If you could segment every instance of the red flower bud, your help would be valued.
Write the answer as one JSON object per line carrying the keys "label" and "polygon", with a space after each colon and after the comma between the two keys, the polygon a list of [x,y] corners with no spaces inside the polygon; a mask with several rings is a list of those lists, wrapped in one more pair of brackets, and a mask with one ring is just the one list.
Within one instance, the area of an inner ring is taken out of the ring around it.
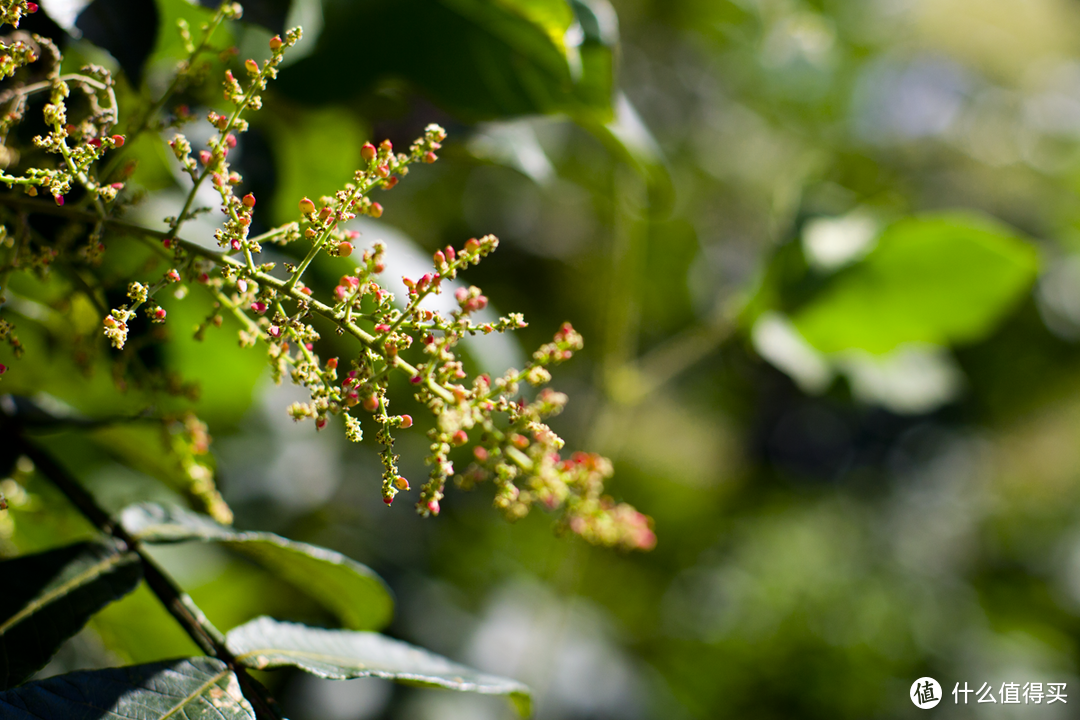
{"label": "red flower bud", "polygon": [[237,143],[236,137],[230,132],[224,139],[225,144],[231,149],[236,147]]}
{"label": "red flower bud", "polygon": [[384,184],[384,189],[390,189],[396,186],[399,181],[399,177],[393,176],[387,179]]}
{"label": "red flower bud", "polygon": [[393,497],[391,496],[384,496],[383,500],[386,505],[391,505],[393,501]]}
{"label": "red flower bud", "polygon": [[312,215],[315,211],[315,206],[313,202],[306,197],[299,201],[299,208],[302,214],[307,215]]}
{"label": "red flower bud", "polygon": [[487,449],[480,446],[473,447],[473,452],[474,456],[478,461],[483,462],[487,461],[489,457],[489,454]]}
{"label": "red flower bud", "polygon": [[326,426],[327,422],[327,418],[324,416],[320,416],[316,418],[315,424],[317,430],[322,430]]}
{"label": "red flower bud", "polygon": [[387,165],[379,165],[376,169],[376,174],[381,178],[386,178],[390,175],[390,171]]}
{"label": "red flower bud", "polygon": [[432,498],[427,504],[427,508],[430,513],[434,515],[438,515],[440,511],[440,506],[438,501]]}
{"label": "red flower bud", "polygon": [[213,157],[211,152],[207,150],[202,150],[199,154],[200,160],[205,167],[210,164]]}
{"label": "red flower bud", "polygon": [[255,312],[261,315],[266,312],[267,306],[265,303],[258,301],[251,303],[250,309]]}
{"label": "red flower bud", "polygon": [[325,365],[328,370],[333,370],[337,368],[338,364],[338,358],[334,357],[327,360]]}
{"label": "red flower bud", "polygon": [[282,39],[280,35],[276,35],[270,39],[269,44],[270,49],[275,52],[281,48],[284,44]]}
{"label": "red flower bud", "polygon": [[383,323],[374,325],[374,329],[378,332],[386,332],[390,330],[390,326]]}
{"label": "red flower bud", "polygon": [[271,337],[275,338],[279,338],[282,333],[280,327],[276,325],[271,325],[268,329],[268,333]]}
{"label": "red flower bud", "polygon": [[63,206],[64,204],[64,196],[62,195],[55,195],[54,198],[55,201],[58,206]]}
{"label": "red flower bud", "polygon": [[380,144],[380,149],[387,153],[392,152],[393,147],[391,141],[388,139],[384,139]]}
{"label": "red flower bud", "polygon": [[403,429],[407,429],[413,425],[413,420],[410,415],[402,415],[399,427]]}
{"label": "red flower bud", "polygon": [[113,135],[111,138],[113,142],[114,147],[122,147],[125,142],[125,137],[122,135]]}
{"label": "red flower bud", "polygon": [[437,158],[434,152],[430,152],[425,153],[423,157],[423,161],[428,164],[436,162]]}
{"label": "red flower bud", "polygon": [[370,206],[368,213],[371,217],[375,218],[379,218],[383,213],[383,208],[379,202],[373,202]]}
{"label": "red flower bud", "polygon": [[27,12],[30,14],[36,13],[39,7],[37,3],[33,2],[27,2],[26,7],[27,5]]}
{"label": "red flower bud", "polygon": [[254,195],[248,192],[242,199],[242,204],[249,209],[254,207],[256,204],[256,199]]}
{"label": "red flower bud", "polygon": [[159,320],[164,320],[167,314],[164,309],[159,307],[154,312],[154,317]]}
{"label": "red flower bud", "polygon": [[3,375],[7,370],[7,366],[0,364],[0,375]]}
{"label": "red flower bud", "polygon": [[354,249],[352,244],[348,242],[342,242],[337,245],[338,252],[341,257],[347,257],[351,255]]}
{"label": "red flower bud", "polygon": [[452,246],[448,245],[445,249],[445,255],[452,263],[456,258],[456,252]]}
{"label": "red flower bud", "polygon": [[364,144],[361,149],[361,156],[365,162],[369,163],[375,159],[377,152],[375,146],[369,142]]}
{"label": "red flower bud", "polygon": [[364,398],[362,402],[364,408],[369,412],[374,412],[378,409],[379,403],[378,398],[373,395],[371,395]]}
{"label": "red flower bud", "polygon": [[88,140],[88,144],[93,147],[97,148],[101,147],[101,140],[95,137]]}

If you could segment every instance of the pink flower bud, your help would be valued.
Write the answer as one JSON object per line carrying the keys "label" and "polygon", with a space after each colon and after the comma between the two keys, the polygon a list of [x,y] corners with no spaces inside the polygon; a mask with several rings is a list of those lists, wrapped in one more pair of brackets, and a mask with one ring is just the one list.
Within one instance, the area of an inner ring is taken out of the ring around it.
{"label": "pink flower bud", "polygon": [[250,309],[255,312],[261,315],[266,312],[267,306],[265,303],[258,301],[251,303]]}
{"label": "pink flower bud", "polygon": [[396,186],[399,181],[399,178],[395,176],[386,179],[384,183],[384,189],[390,189]]}
{"label": "pink flower bud", "polygon": [[276,35],[269,40],[269,46],[271,50],[276,52],[282,47],[284,43],[280,35]]}
{"label": "pink flower bud", "polygon": [[480,246],[479,241],[475,238],[470,238],[465,244],[465,250],[468,252],[473,253],[477,251]]}
{"label": "pink flower bud", "polygon": [[245,67],[249,73],[253,74],[257,74],[259,72],[259,68],[258,64],[255,60],[248,58],[250,59],[245,60]]}
{"label": "pink flower bud", "polygon": [[427,504],[427,508],[430,513],[434,515],[438,515],[440,511],[440,506],[438,501],[432,498]]}
{"label": "pink flower bud", "polygon": [[438,267],[446,263],[446,257],[441,250],[437,250],[432,257],[437,268]]}
{"label": "pink flower bud", "polygon": [[375,146],[369,142],[364,144],[361,149],[361,156],[365,162],[369,162],[369,163],[375,159],[377,152]]}
{"label": "pink flower bud", "polygon": [[248,192],[242,199],[242,204],[249,209],[254,207],[256,204],[256,199],[254,195]]}
{"label": "pink flower bud", "polygon": [[54,198],[55,201],[58,206],[63,206],[64,204],[64,196],[62,195],[55,195]]}
{"label": "pink flower bud", "polygon": [[463,430],[457,430],[452,437],[452,442],[457,446],[464,445],[468,441],[468,437],[467,433]]}
{"label": "pink flower bud", "polygon": [[299,208],[302,214],[307,215],[312,215],[315,211],[315,205],[309,198],[305,197],[299,201]]}
{"label": "pink flower bud", "polygon": [[351,255],[354,249],[352,244],[348,242],[342,242],[337,245],[338,252],[341,257],[347,257]]}
{"label": "pink flower bud", "polygon": [[374,329],[378,332],[387,332],[390,330],[390,326],[383,323],[374,325]]}
{"label": "pink flower bud", "polygon": [[430,152],[425,153],[423,157],[423,161],[428,164],[436,163],[437,157],[434,152]]}
{"label": "pink flower bud", "polygon": [[368,212],[369,215],[374,218],[379,218],[383,213],[383,208],[379,202],[373,202],[370,206]]}
{"label": "pink flower bud", "polygon": [[380,149],[387,153],[392,152],[393,148],[391,141],[388,139],[384,139],[380,144]]}
{"label": "pink flower bud", "polygon": [[279,338],[282,333],[280,327],[275,325],[271,325],[268,329],[268,333],[271,337],[275,338]]}
{"label": "pink flower bud", "polygon": [[122,147],[125,142],[125,137],[122,135],[113,135],[111,138],[113,142],[114,147]]}
{"label": "pink flower bud", "polygon": [[378,399],[373,395],[369,395],[363,399],[362,403],[364,408],[369,412],[374,412],[378,409],[379,403]]}
{"label": "pink flower bud", "polygon": [[410,428],[413,424],[413,420],[410,415],[401,415],[400,428],[405,429]]}
{"label": "pink flower bud", "polygon": [[101,140],[95,137],[88,140],[88,145],[97,148],[101,147]]}
{"label": "pink flower bud", "polygon": [[167,314],[164,309],[159,307],[154,312],[154,317],[159,320],[164,320]]}
{"label": "pink flower bud", "polygon": [[175,269],[170,269],[166,275],[170,282],[180,282],[181,278],[177,270]]}
{"label": "pink flower bud", "polygon": [[487,461],[489,457],[489,453],[487,449],[480,446],[473,447],[473,452],[474,456],[479,462],[483,462]]}
{"label": "pink flower bud", "polygon": [[225,144],[231,149],[236,147],[237,143],[236,137],[230,132],[224,139]]}
{"label": "pink flower bud", "polygon": [[381,178],[386,178],[390,176],[390,171],[387,165],[381,165],[376,168],[376,174]]}
{"label": "pink flower bud", "polygon": [[27,2],[26,6],[28,14],[32,14],[37,12],[39,8],[36,2]]}
{"label": "pink flower bud", "polygon": [[316,418],[315,424],[317,430],[322,430],[326,426],[327,422],[327,418],[324,416],[320,416]]}

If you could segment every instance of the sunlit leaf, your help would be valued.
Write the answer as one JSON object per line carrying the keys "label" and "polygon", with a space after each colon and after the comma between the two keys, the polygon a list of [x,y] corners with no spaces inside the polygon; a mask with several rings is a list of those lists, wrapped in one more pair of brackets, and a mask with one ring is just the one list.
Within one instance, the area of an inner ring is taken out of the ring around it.
{"label": "sunlit leaf", "polygon": [[1038,261],[1036,248],[1011,229],[987,217],[969,213],[950,213],[904,219],[888,227],[878,239],[876,247],[862,260],[836,276],[836,280],[792,316],[793,325],[812,346],[825,353],[854,349],[883,354],[907,342],[946,345],[975,342],[987,336],[1026,292],[1036,277]]}
{"label": "sunlit leaf", "polygon": [[132,591],[141,580],[142,572],[137,554],[120,550],[115,544],[102,542],[85,542],[33,555],[23,556],[0,563],[0,576],[3,580],[3,590],[0,594],[0,687],[5,688],[23,681],[46,663],[64,641],[79,631],[92,615],[108,604]]}
{"label": "sunlit leaf", "polygon": [[219,524],[207,517],[176,507],[167,507],[151,504],[139,504],[127,508],[120,513],[120,523],[134,537],[147,543],[169,543],[187,541],[205,541],[218,543],[255,561],[335,614],[344,626],[353,629],[379,629],[388,623],[392,614],[393,602],[387,587],[379,577],[367,567],[331,550],[285,539],[272,533],[258,532],[239,532]]}
{"label": "sunlit leaf", "polygon": [[262,617],[229,632],[226,641],[229,648],[241,662],[250,667],[260,669],[294,666],[323,678],[344,679],[375,677],[460,691],[508,696],[523,716],[529,714],[531,702],[528,687],[514,680],[482,673],[427,651],[376,633],[321,629]]}
{"label": "sunlit leaf", "polygon": [[0,716],[8,720],[155,720],[177,719],[192,720],[255,720],[254,711],[241,692],[238,680],[223,662],[208,656],[188,659],[88,672],[77,672],[27,684],[0,694]]}

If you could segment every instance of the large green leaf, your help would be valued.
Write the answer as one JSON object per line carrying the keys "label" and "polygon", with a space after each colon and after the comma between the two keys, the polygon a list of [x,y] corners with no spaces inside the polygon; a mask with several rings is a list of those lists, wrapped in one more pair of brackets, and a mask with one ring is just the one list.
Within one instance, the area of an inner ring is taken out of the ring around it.
{"label": "large green leaf", "polygon": [[372,676],[414,684],[478,693],[508,696],[521,714],[527,717],[531,707],[529,688],[514,680],[482,673],[406,643],[376,633],[318,629],[299,624],[280,622],[268,617],[261,617],[229,632],[226,639],[229,649],[245,666],[260,669],[294,666],[323,678],[348,679]]}
{"label": "large green leaf", "polygon": [[946,345],[976,341],[987,336],[1032,284],[1038,268],[1037,252],[1032,244],[1007,227],[987,217],[970,213],[948,213],[905,219],[889,226],[878,239],[876,247],[860,262],[838,274],[834,282],[792,316],[795,328],[815,348],[826,353],[858,349],[878,354],[888,352],[907,342]]}
{"label": "large green leaf", "polygon": [[241,692],[238,680],[223,662],[208,656],[96,671],[73,673],[27,684],[0,694],[0,717],[8,720],[255,720],[254,711]]}
{"label": "large green leaf", "polygon": [[126,531],[139,540],[150,543],[167,543],[187,541],[206,541],[219,543],[254,560],[334,613],[346,628],[367,630],[383,628],[392,617],[393,599],[383,581],[367,567],[331,550],[285,539],[272,533],[256,532],[239,532],[215,522],[210,518],[179,508],[144,503],[125,508],[120,515],[120,521]]}
{"label": "large green leaf", "polygon": [[95,612],[134,589],[142,578],[141,565],[136,554],[119,549],[115,544],[102,542],[84,542],[33,555],[23,556],[0,563],[0,575],[4,584],[0,597],[0,688],[7,688],[24,680],[45,664],[64,641],[79,631]]}
{"label": "large green leaf", "polygon": [[[610,118],[611,108],[613,48],[572,29],[580,30],[574,7],[565,0],[351,0],[326,3],[326,24],[314,53],[282,71],[280,87],[302,101],[324,101],[366,94],[386,78],[401,78],[410,82],[443,108],[469,121],[540,113],[571,112],[575,114],[590,112]],[[327,68],[356,68],[348,73],[328,72]],[[362,54],[357,54],[357,34],[362,33]]]}

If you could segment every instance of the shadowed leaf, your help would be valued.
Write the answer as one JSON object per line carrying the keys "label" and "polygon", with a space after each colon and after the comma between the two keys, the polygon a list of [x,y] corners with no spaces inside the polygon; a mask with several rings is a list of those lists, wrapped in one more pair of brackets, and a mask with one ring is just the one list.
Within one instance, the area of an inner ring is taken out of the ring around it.
{"label": "shadowed leaf", "polygon": [[224,663],[214,658],[199,657],[187,659],[89,672],[78,672],[27,684],[0,694],[0,716],[8,720],[155,720],[177,719],[190,720],[254,720],[255,714],[241,692],[237,679]]}
{"label": "shadowed leaf", "polygon": [[142,576],[140,561],[134,553],[121,551],[115,544],[100,542],[85,542],[33,555],[20,557],[0,563],[0,576],[4,583],[0,598],[0,688],[10,687],[24,680],[44,665],[66,639],[78,632],[95,613],[111,602],[124,596],[137,586]]}

